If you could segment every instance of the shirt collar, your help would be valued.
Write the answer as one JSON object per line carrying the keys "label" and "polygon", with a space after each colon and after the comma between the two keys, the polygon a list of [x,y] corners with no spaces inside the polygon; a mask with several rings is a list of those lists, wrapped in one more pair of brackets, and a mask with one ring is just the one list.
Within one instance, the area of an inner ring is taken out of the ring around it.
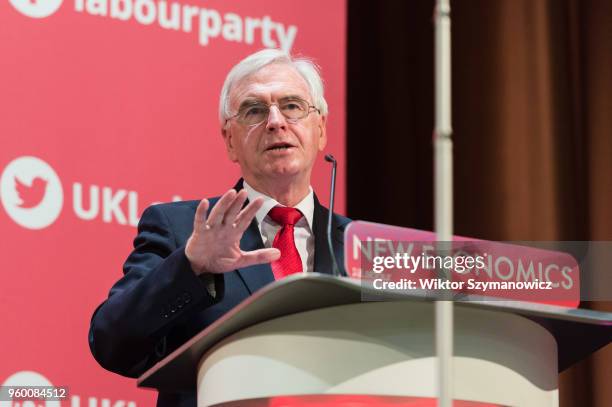
{"label": "shirt collar", "polygon": [[[243,186],[246,191],[249,202],[253,201],[259,197],[263,198],[264,202],[261,208],[257,212],[255,216],[259,225],[261,225],[264,219],[272,208],[276,206],[284,206],[271,197],[268,196],[254,189],[245,181],[243,181]],[[310,230],[312,230],[313,217],[314,211],[314,200],[313,189],[309,185],[309,191],[305,198],[293,207],[301,211],[309,226]]]}

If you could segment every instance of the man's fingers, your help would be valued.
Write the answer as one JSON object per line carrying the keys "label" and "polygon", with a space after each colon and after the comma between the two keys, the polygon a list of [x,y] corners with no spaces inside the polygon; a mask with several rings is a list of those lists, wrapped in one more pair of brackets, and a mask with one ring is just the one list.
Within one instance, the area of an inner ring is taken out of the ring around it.
{"label": "man's fingers", "polygon": [[236,228],[240,233],[244,232],[251,222],[257,212],[263,204],[264,200],[260,197],[254,200],[247,205],[237,216],[235,220]]}
{"label": "man's fingers", "polygon": [[261,264],[268,263],[275,261],[279,259],[281,254],[280,250],[273,248],[267,248],[265,249],[260,249],[248,252],[244,252],[240,262],[239,268],[245,267],[257,264]]}
{"label": "man's fingers", "polygon": [[207,213],[209,206],[209,202],[206,198],[200,201],[197,208],[194,219],[194,231],[198,231],[205,227],[207,217]]}
{"label": "man's fingers", "polygon": [[223,220],[225,213],[233,202],[236,197],[237,192],[233,189],[230,189],[220,198],[211,211],[208,217],[207,224],[212,227],[219,225],[223,222]]}
{"label": "man's fingers", "polygon": [[235,223],[237,214],[238,214],[247,198],[247,193],[245,189],[240,190],[235,199],[225,214],[223,221],[224,224],[228,224],[230,225]]}

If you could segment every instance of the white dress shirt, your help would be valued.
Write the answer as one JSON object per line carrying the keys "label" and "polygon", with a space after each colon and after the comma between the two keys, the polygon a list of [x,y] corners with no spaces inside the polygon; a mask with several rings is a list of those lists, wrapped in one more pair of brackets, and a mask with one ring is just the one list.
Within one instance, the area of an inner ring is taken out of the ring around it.
{"label": "white dress shirt", "polygon": [[[314,236],[312,230],[314,207],[313,187],[309,187],[309,192],[306,197],[295,206],[304,216],[294,225],[294,236],[295,244],[301,259],[303,272],[312,272],[314,267]],[[250,202],[259,197],[263,198],[264,202],[262,206],[257,212],[255,216],[262,239],[263,243],[266,248],[271,248],[276,234],[280,231],[281,226],[277,224],[268,216],[268,212],[275,206],[283,206],[274,199],[253,189],[245,180],[243,184]]]}

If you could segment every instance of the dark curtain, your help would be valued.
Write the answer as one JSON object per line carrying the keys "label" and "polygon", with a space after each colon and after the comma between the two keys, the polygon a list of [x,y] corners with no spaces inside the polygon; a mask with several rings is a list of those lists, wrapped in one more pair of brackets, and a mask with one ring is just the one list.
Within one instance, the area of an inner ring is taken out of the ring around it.
{"label": "dark curtain", "polygon": [[[452,29],[455,234],[494,240],[612,240],[612,100],[612,2],[608,0],[452,0]],[[422,229],[433,230],[432,197],[433,61],[433,0],[385,1],[349,0],[347,145],[348,151],[348,215],[353,218]],[[608,346],[560,375],[560,406],[612,406],[612,348]],[[612,312],[611,302],[590,303],[580,306]]]}

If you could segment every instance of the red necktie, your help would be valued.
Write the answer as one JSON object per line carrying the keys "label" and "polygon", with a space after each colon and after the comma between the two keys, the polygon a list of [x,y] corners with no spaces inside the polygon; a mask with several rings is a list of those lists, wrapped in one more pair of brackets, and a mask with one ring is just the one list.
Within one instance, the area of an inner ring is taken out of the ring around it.
{"label": "red necktie", "polygon": [[281,253],[279,260],[272,262],[271,265],[274,276],[277,280],[294,273],[302,272],[302,262],[298,251],[295,244],[294,235],[294,225],[304,216],[301,212],[294,208],[277,206],[271,209],[268,215],[272,220],[281,226],[274,239],[272,247],[279,249]]}

